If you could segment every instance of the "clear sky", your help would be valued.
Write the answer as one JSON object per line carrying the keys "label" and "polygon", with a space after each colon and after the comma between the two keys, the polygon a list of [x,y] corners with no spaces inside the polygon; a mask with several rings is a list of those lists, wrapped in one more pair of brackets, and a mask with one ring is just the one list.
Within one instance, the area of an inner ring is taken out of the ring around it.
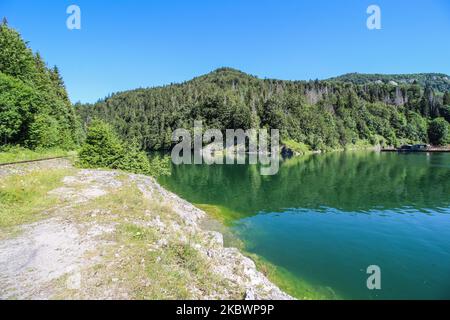
{"label": "clear sky", "polygon": [[[223,66],[233,67],[260,77],[303,80],[330,77],[350,72],[383,73],[450,72],[450,0],[444,0],[207,0],[70,0],[43,0],[39,1],[0,0],[0,17],[6,16],[11,26],[19,30],[34,50],[38,50],[50,65],[58,65],[64,78],[72,101],[93,102],[113,92],[183,81]],[[66,9],[71,3],[81,7],[81,30],[68,30],[66,26]],[[370,30],[366,27],[367,7],[375,3],[381,8],[382,30]]]}

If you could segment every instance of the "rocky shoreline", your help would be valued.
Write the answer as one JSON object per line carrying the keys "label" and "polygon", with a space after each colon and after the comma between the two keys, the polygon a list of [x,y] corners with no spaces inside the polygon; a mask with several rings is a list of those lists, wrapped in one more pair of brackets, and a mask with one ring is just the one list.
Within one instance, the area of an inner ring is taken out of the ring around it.
{"label": "rocky shoreline", "polygon": [[224,247],[223,236],[221,233],[214,231],[202,230],[200,221],[205,218],[207,214],[193,205],[161,187],[154,179],[143,176],[134,176],[133,178],[137,179],[139,187],[145,196],[150,196],[145,189],[151,186],[165,199],[169,199],[172,203],[175,210],[190,227],[192,231],[198,233],[204,240],[205,246],[199,245],[195,247],[208,257],[214,265],[214,271],[230,281],[237,283],[245,288],[245,299],[250,300],[280,300],[293,299],[292,297],[283,292],[266,278],[262,273],[258,271],[255,264],[252,260],[245,256],[236,248],[230,248]]}
{"label": "rocky shoreline", "polygon": [[[49,196],[58,197],[62,204],[50,211],[48,218],[22,227],[18,235],[0,241],[0,299],[56,299],[136,299],[135,290],[128,285],[137,278],[143,286],[152,286],[152,274],[145,279],[140,273],[131,280],[119,272],[127,261],[126,268],[132,269],[134,274],[137,269],[156,261],[148,261],[144,251],[136,251],[135,245],[124,244],[112,236],[119,231],[124,223],[154,234],[153,241],[145,243],[146,250],[158,253],[157,262],[164,259],[165,251],[181,244],[191,248],[206,267],[207,272],[224,286],[211,283],[212,289],[206,290],[199,285],[192,284],[187,289],[187,296],[193,299],[219,299],[276,300],[293,299],[268,280],[256,267],[254,262],[235,248],[224,247],[222,233],[204,229],[201,222],[207,217],[206,213],[162,187],[151,177],[114,171],[92,170],[74,170],[74,174],[64,178],[62,186],[49,192]],[[162,211],[137,207],[135,214],[125,208],[115,212],[104,207],[100,199],[135,186],[141,195],[134,195],[159,206]],[[4,169],[14,175],[31,170],[22,165],[22,169]],[[57,165],[68,168],[67,161],[52,161],[52,167]],[[132,253],[138,252],[140,261],[129,261]],[[161,297],[171,299],[173,294]],[[33,163],[32,171],[38,167]]]}

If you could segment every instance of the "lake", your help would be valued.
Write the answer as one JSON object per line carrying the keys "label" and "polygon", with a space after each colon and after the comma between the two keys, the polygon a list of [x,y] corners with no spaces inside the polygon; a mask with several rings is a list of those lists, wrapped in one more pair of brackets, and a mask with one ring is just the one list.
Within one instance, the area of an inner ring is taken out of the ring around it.
{"label": "lake", "polygon": [[[275,271],[272,277],[282,288],[299,298],[352,299],[450,299],[450,154],[409,154],[362,152],[338,152],[326,154],[298,157],[282,161],[278,175],[261,177],[258,165],[189,165],[173,166],[171,176],[158,179],[163,186],[211,213],[227,225],[233,236],[243,242],[243,250],[258,257]],[[366,283],[369,276],[366,271],[369,265],[378,265],[381,271],[381,290],[368,290]]]}

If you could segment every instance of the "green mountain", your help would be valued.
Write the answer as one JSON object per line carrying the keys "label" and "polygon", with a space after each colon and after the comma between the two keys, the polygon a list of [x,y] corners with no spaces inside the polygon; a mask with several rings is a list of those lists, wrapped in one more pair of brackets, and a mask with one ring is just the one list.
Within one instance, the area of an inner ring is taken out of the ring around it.
{"label": "green mountain", "polygon": [[18,32],[8,26],[6,20],[0,25],[0,145],[13,144],[18,144],[32,148],[45,147],[62,147],[68,149],[73,148],[77,144],[82,133],[76,113],[68,97],[64,84],[57,67],[48,68],[39,53],[33,53]]}
{"label": "green mountain", "polygon": [[146,150],[168,149],[172,146],[171,135],[172,131],[178,128],[192,128],[194,120],[203,120],[205,127],[222,129],[279,128],[283,139],[303,143],[316,150],[333,149],[363,144],[380,144],[397,145],[404,142],[425,142],[428,138],[427,132],[429,120],[443,116],[450,122],[450,107],[444,105],[442,94],[438,94],[430,87],[422,88],[420,84],[400,83],[375,83],[359,84],[337,80],[313,81],[287,81],[272,79],[261,79],[231,68],[222,68],[183,83],[152,88],[132,90],[115,94],[94,104],[76,105],[77,109],[85,125],[94,117],[103,119],[114,125],[118,132],[126,139],[137,139]]}
{"label": "green mountain", "polygon": [[[112,124],[124,139],[137,140],[146,151],[172,148],[171,133],[178,128],[192,128],[194,120],[203,120],[205,128],[231,129],[268,128],[280,129],[283,140],[293,145],[303,144],[315,150],[323,150],[371,144],[382,144],[395,145],[405,142],[424,142],[428,140],[429,121],[440,116],[450,122],[450,90],[447,76],[443,74],[377,75],[350,74],[322,81],[288,81],[273,79],[262,79],[231,68],[222,68],[183,83],[144,89],[138,89],[114,94],[94,104],[71,106],[62,78],[57,68],[49,68],[39,54],[32,51],[18,33],[4,22],[0,26],[0,145],[17,144],[32,148],[45,147],[55,147],[72,148],[79,143],[83,135],[79,121],[80,117],[85,128],[93,117],[103,119]],[[441,121],[438,127],[445,129]]]}
{"label": "green mountain", "polygon": [[331,81],[338,81],[347,82],[359,85],[375,83],[390,83],[394,85],[413,84],[417,84],[425,88],[425,87],[430,86],[434,90],[440,92],[445,92],[450,91],[450,76],[445,74],[437,73],[402,74],[370,74],[350,73],[344,75],[328,79]]}

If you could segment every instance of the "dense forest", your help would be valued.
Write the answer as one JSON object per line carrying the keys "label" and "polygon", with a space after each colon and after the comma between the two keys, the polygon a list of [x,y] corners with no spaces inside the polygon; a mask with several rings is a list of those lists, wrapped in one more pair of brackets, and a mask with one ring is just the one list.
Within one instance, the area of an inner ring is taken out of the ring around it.
{"label": "dense forest", "polygon": [[77,166],[92,168],[109,168],[155,176],[167,174],[168,161],[157,157],[150,160],[145,152],[141,151],[141,147],[138,142],[124,141],[118,137],[111,125],[100,120],[92,121],[88,127],[83,131],[79,117],[69,98],[62,78],[57,67],[48,68],[39,53],[34,53],[16,30],[9,27],[5,18],[0,26],[0,150],[14,156],[21,157],[24,151],[38,151],[37,154],[47,154],[43,151],[52,151],[78,150]]}
{"label": "dense forest", "polygon": [[362,145],[398,145],[402,143],[429,142],[429,124],[434,119],[444,117],[447,135],[450,118],[450,99],[448,91],[441,92],[441,86],[438,91],[434,82],[426,82],[432,78],[423,76],[418,81],[393,83],[385,80],[361,83],[343,79],[333,79],[321,81],[286,81],[270,79],[261,79],[230,68],[221,68],[209,74],[195,78],[184,83],[146,89],[140,89],[114,94],[94,104],[75,105],[85,125],[93,118],[101,118],[112,124],[124,139],[140,141],[142,147],[148,150],[168,149],[172,146],[171,133],[176,128],[192,128],[193,120],[203,120],[204,127],[224,129],[273,128],[280,129],[283,140],[301,143],[315,150],[330,150]]}
{"label": "dense forest", "polygon": [[49,68],[44,61],[39,53],[34,53],[16,30],[9,27],[5,18],[0,26],[0,145],[19,145],[33,149],[40,148],[50,148],[57,147],[65,149],[72,149],[79,143],[83,133],[76,113],[70,101],[61,76],[57,67]]}
{"label": "dense forest", "polygon": [[445,74],[435,73],[407,74],[370,74],[351,73],[329,79],[331,81],[337,81],[348,82],[356,84],[385,83],[385,84],[390,83],[394,85],[403,84],[417,84],[423,87],[429,86],[438,93],[444,93],[450,91],[450,76]]}
{"label": "dense forest", "polygon": [[140,89],[114,94],[94,104],[76,104],[74,108],[69,100],[62,78],[57,67],[49,68],[39,53],[34,53],[16,30],[10,28],[5,19],[0,26],[0,145],[21,145],[32,149],[57,147],[72,149],[79,146],[92,119],[98,118],[112,125],[123,140],[136,142],[144,150],[159,150],[170,149],[173,144],[171,137],[173,130],[180,128],[193,128],[193,120],[203,120],[205,128],[233,129],[266,128],[280,129],[283,142],[304,146],[313,150],[327,150],[370,145],[398,145],[402,143],[429,142],[436,144],[448,143],[450,115],[450,97],[448,76],[439,74],[391,75],[371,75],[351,74],[323,81],[289,81],[270,79],[261,79],[231,68],[223,68],[183,83],[145,89]]}

